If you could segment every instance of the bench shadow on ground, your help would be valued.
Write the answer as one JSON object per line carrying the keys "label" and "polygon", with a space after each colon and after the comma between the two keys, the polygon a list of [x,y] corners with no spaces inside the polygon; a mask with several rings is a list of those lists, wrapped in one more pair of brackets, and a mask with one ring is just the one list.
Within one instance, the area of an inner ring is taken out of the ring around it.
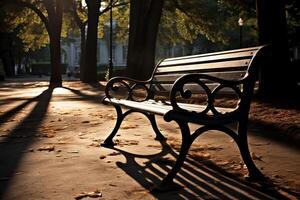
{"label": "bench shadow on ground", "polygon": [[[157,199],[237,199],[252,199],[288,199],[271,188],[269,189],[256,184],[237,179],[215,166],[203,164],[195,159],[188,157],[185,162],[184,166],[175,178],[175,183],[181,187],[176,187],[168,191],[158,191],[155,189],[170,170],[175,161],[162,158],[167,155],[177,159],[178,154],[165,142],[161,142],[162,149],[159,153],[151,155],[141,155],[129,152],[116,146],[112,147],[105,147],[119,152],[126,158],[126,162],[124,163],[117,161],[116,165],[148,191]],[[145,159],[149,161],[141,163],[136,161],[139,159]]]}
{"label": "bench shadow on ground", "polygon": [[0,199],[2,199],[4,194],[12,183],[12,180],[18,171],[18,167],[25,153],[29,150],[30,146],[36,142],[37,140],[38,129],[42,122],[45,117],[52,95],[53,89],[47,89],[39,95],[30,99],[6,112],[0,116],[0,126],[19,114],[21,110],[33,103],[36,102],[36,103],[28,115],[17,124],[0,142],[0,179],[1,177],[0,186]]}

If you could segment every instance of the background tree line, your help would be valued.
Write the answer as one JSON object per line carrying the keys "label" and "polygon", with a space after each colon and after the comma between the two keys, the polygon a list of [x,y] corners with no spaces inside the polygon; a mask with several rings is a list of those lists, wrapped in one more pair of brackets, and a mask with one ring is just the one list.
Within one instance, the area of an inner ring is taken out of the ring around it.
{"label": "background tree line", "polygon": [[197,44],[205,50],[210,51],[229,48],[236,48],[234,38],[238,38],[237,21],[239,17],[245,18],[246,27],[245,44],[249,46],[260,44],[272,44],[273,50],[273,58],[277,58],[276,63],[270,63],[269,67],[261,70],[266,90],[270,90],[279,78],[289,83],[292,70],[290,63],[289,45],[299,45],[299,2],[295,0],[249,0],[245,1],[237,0],[213,0],[209,1],[201,0],[117,0],[68,0],[64,1],[56,0],[11,0],[1,2],[0,6],[1,12],[1,32],[13,32],[22,47],[23,52],[33,51],[49,44],[50,48],[51,67],[52,71],[49,85],[59,86],[63,83],[60,72],[61,48],[61,38],[67,37],[70,31],[79,35],[81,39],[80,79],[84,82],[97,82],[97,38],[103,37],[104,24],[109,20],[108,12],[110,8],[114,9],[114,18],[117,23],[114,36],[114,40],[129,40],[128,48],[127,69],[128,74],[135,78],[147,79],[150,75],[155,64],[156,46],[170,46],[179,45],[190,47]]}

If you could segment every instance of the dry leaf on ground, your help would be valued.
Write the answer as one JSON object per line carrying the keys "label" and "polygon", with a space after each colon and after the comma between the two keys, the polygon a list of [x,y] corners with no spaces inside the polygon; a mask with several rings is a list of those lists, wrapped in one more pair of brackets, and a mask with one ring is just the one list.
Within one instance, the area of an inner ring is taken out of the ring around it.
{"label": "dry leaf on ground", "polygon": [[50,151],[48,152],[53,151],[54,151],[55,147],[56,146],[50,145],[52,146],[43,146],[38,148],[37,150],[40,151]]}
{"label": "dry leaf on ground", "polygon": [[100,158],[98,159],[105,159],[107,157],[103,155],[98,157]]}
{"label": "dry leaf on ground", "polygon": [[75,197],[73,197],[77,200],[78,200],[88,197],[93,198],[97,198],[102,197],[102,193],[98,190],[97,190],[93,192],[84,192],[80,194]]}
{"label": "dry leaf on ground", "polygon": [[121,129],[132,129],[138,127],[137,125],[125,125],[121,126]]}

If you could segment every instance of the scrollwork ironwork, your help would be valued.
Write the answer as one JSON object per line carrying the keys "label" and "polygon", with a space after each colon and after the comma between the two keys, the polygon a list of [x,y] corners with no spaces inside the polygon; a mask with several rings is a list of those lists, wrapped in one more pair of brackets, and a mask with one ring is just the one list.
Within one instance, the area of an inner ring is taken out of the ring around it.
{"label": "scrollwork ironwork", "polygon": [[[111,98],[115,97],[111,95],[111,93],[112,91],[116,93],[118,93],[118,89],[119,91],[122,86],[125,91],[122,91],[127,94],[121,97],[124,99],[135,101],[143,101],[148,100],[151,96],[152,93],[151,92],[148,85],[146,84],[149,84],[148,81],[140,81],[132,79],[125,77],[115,77],[111,79],[110,79],[106,86],[105,91],[106,98]],[[141,89],[145,91],[146,93],[143,98],[137,99],[135,96],[134,98],[134,93],[136,89]]]}
{"label": "scrollwork ironwork", "polygon": [[[239,99],[244,98],[241,90],[238,86],[244,83],[247,77],[246,76],[237,81],[227,80],[222,79],[204,74],[189,74],[181,77],[175,82],[172,88],[170,95],[170,101],[172,106],[174,110],[186,112],[190,112],[195,113],[200,116],[208,116],[210,110],[213,116],[217,116],[224,115],[229,113],[222,113],[216,109],[214,104],[217,93],[224,88],[229,88],[233,90],[236,94]],[[200,86],[203,90],[207,98],[207,103],[205,108],[200,112],[193,111],[189,111],[182,107],[181,107],[177,97],[178,93],[185,99],[189,99],[193,96],[193,91],[189,89],[185,89],[185,86],[189,84],[196,84]],[[214,83],[219,84],[215,88],[211,90],[203,80],[207,80]],[[234,112],[238,109],[238,105],[231,113]]]}

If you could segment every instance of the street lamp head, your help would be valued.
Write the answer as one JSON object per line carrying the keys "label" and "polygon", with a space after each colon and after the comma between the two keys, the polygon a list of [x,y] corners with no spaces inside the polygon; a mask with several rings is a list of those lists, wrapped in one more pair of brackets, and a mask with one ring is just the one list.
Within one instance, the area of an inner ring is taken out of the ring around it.
{"label": "street lamp head", "polygon": [[242,18],[239,18],[238,23],[239,26],[243,26],[244,24],[244,22]]}

